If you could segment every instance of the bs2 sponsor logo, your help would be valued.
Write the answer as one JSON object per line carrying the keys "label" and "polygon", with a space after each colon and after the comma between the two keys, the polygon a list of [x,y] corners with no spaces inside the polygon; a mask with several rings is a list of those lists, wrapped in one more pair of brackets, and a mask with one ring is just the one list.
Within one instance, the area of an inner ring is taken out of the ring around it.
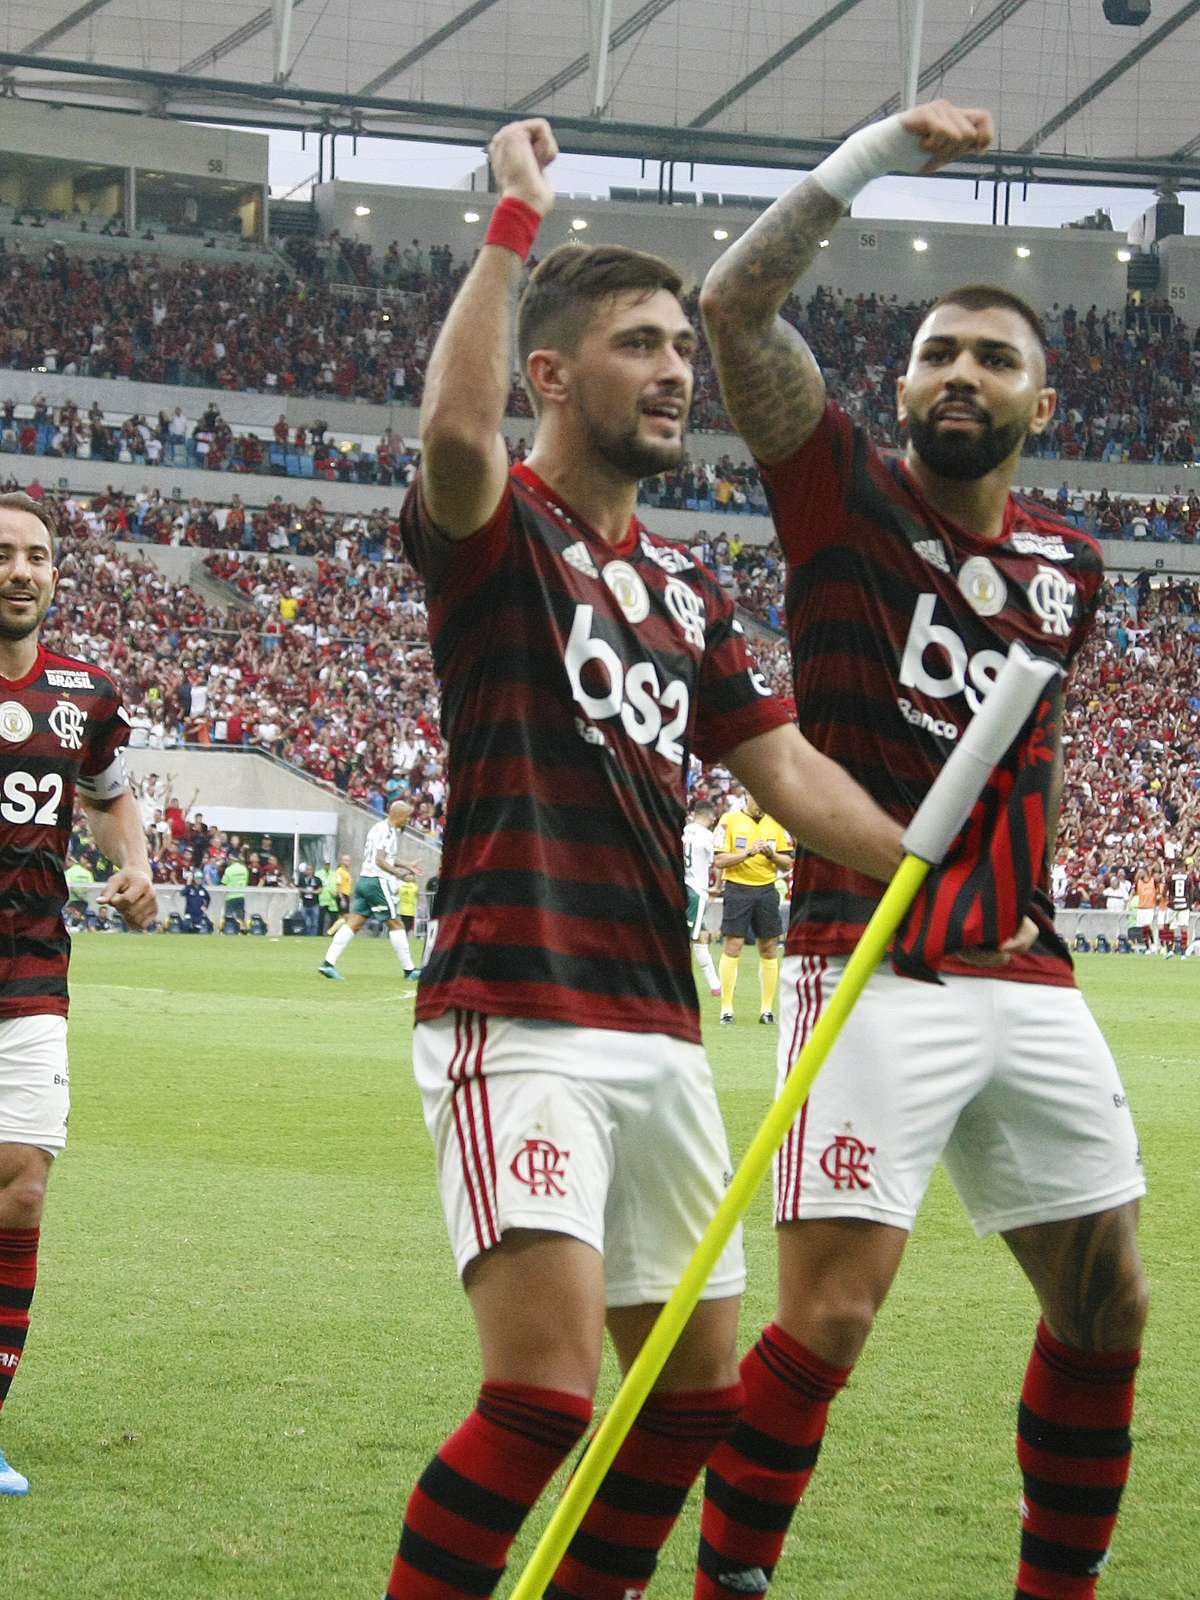
{"label": "bs2 sponsor logo", "polygon": [[660,757],[681,766],[685,752],[680,741],[688,725],[690,698],[688,687],[681,679],[662,683],[655,665],[649,661],[637,662],[626,670],[616,650],[604,640],[592,636],[593,606],[577,604],[565,654],[565,663],[574,699],[586,715],[595,722],[618,718],[627,735],[641,745],[653,745]]}
{"label": "bs2 sponsor logo", "polygon": [[1006,657],[1001,651],[986,649],[970,655],[959,637],[951,628],[932,622],[937,596],[928,592],[918,598],[899,669],[902,685],[930,698],[945,699],[960,693],[964,695],[972,714],[978,711],[1005,663]]}

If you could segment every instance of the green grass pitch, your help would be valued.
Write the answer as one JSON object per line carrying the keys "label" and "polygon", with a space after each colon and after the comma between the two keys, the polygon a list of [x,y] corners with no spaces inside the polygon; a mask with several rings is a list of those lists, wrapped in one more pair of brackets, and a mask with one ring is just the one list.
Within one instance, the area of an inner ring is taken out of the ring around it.
{"label": "green grass pitch", "polygon": [[[318,978],[319,941],[93,937],[78,940],[73,967],[71,1148],[53,1176],[29,1352],[0,1425],[0,1442],[35,1486],[27,1500],[0,1500],[0,1595],[38,1600],[85,1593],[92,1600],[302,1600],[382,1594],[407,1492],[431,1452],[469,1407],[478,1377],[473,1339],[449,1258],[418,1101],[407,1069],[413,996],[385,942],[358,939],[344,957],[345,985]],[[847,1600],[1008,1600],[1015,1564],[1018,1487],[1013,1451],[1016,1399],[1035,1319],[1030,1296],[1001,1243],[975,1241],[942,1175],[936,1179],[894,1295],[834,1420],[814,1486],[798,1517],[776,1587],[781,1596]],[[1103,1600],[1193,1600],[1200,1595],[1200,1446],[1196,1424],[1197,1225],[1200,1221],[1200,963],[1092,956],[1082,963],[1083,984],[1117,1051],[1140,1125],[1152,1187],[1142,1237],[1156,1295],[1140,1392],[1134,1473]],[[735,1152],[743,1151],[769,1101],[775,1037],[756,1025],[757,983],[752,958],[743,963],[740,1025],[709,1036]],[[773,1308],[773,1252],[763,1196],[748,1231],[751,1280],[743,1326],[748,1340]],[[688,1600],[698,1512],[695,1494],[666,1554],[653,1592],[664,1600]],[[544,1519],[535,1517],[516,1549],[519,1563]]]}

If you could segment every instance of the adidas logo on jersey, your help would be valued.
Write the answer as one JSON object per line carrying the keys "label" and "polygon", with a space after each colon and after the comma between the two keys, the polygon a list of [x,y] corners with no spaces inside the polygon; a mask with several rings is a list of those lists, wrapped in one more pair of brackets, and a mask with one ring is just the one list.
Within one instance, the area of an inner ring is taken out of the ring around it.
{"label": "adidas logo on jersey", "polygon": [[913,549],[926,562],[944,573],[949,574],[950,568],[944,547],[940,540],[932,539],[914,541]]}
{"label": "adidas logo on jersey", "polygon": [[591,578],[597,578],[599,574],[595,563],[584,541],[579,540],[565,548],[562,554],[564,561],[578,571]]}

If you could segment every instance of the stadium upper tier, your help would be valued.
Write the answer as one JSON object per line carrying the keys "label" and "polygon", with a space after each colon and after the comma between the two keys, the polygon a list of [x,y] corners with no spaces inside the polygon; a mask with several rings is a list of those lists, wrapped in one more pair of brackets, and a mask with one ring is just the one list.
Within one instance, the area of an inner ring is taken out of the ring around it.
{"label": "stadium upper tier", "polygon": [[[77,377],[121,378],[170,389],[181,385],[260,394],[417,405],[422,397],[425,361],[465,266],[448,249],[425,252],[403,269],[404,288],[351,295],[313,277],[196,260],[179,263],[133,256],[85,258],[56,243],[36,255],[4,253],[4,302],[0,317],[0,366]],[[1066,461],[1186,463],[1195,460],[1200,340],[1163,300],[1126,307],[1124,314],[1054,305],[1042,308],[1050,344],[1050,380],[1059,391],[1059,417],[1036,451]],[[902,305],[882,292],[847,297],[822,285],[785,309],[821,361],[832,392],[881,444],[895,444],[894,381],[904,368],[923,305]],[[697,363],[692,430],[718,433],[730,430],[707,351],[702,345]],[[269,469],[246,433],[221,460],[233,470]],[[529,416],[528,398],[515,380],[509,402],[512,417]],[[296,451],[295,476],[318,466],[314,453]],[[373,471],[365,450],[351,466],[355,476]],[[164,393],[163,406],[172,411],[178,397]]]}

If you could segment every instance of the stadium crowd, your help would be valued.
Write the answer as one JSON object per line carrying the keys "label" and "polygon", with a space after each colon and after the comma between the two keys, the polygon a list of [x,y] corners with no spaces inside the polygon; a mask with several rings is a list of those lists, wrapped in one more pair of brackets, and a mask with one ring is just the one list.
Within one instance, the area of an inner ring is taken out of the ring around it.
{"label": "stadium crowd", "polygon": [[[83,259],[55,241],[41,256],[7,250],[1,259],[0,367],[304,396],[419,403],[427,354],[466,266],[445,246],[388,246],[378,290],[348,292],[325,271],[325,259],[360,263],[363,283],[375,282],[369,247],[336,238],[293,245],[291,271],[191,260],[174,263],[143,256]],[[1055,304],[1044,312],[1052,382],[1060,393],[1058,421],[1030,450],[1067,461],[1187,463],[1195,459],[1200,328],[1190,333],[1167,302],[1128,305],[1123,316]],[[875,294],[850,296],[821,285],[805,301],[794,297],[785,309],[817,355],[832,392],[882,445],[897,443],[893,388],[926,307]],[[144,427],[143,458],[149,461],[152,438],[166,452],[173,419],[129,421],[113,440],[110,424],[93,420],[86,440],[81,422],[53,420],[59,455],[85,444],[95,454],[125,447],[133,460]],[[208,445],[207,462],[252,472],[271,468],[270,441],[229,431]],[[729,431],[711,360],[701,345],[691,426],[700,431]],[[293,451],[300,469],[337,471],[336,452],[308,437]],[[514,380],[509,409],[515,416],[530,416],[528,397]],[[343,468],[370,473],[371,451]],[[686,306],[697,322],[694,290]]]}
{"label": "stadium crowd", "polygon": [[[62,500],[61,587],[47,642],[111,666],[128,696],[134,743],[166,750],[180,743],[256,746],[381,813],[397,795],[412,801],[419,826],[439,828],[446,784],[421,584],[402,558],[397,509],[418,457],[400,435],[386,432],[372,449],[337,445],[319,414],[297,428],[282,414],[267,436],[233,427],[213,404],[191,418],[182,405],[120,417],[39,396],[29,406],[0,400],[0,451],[397,486],[397,506],[361,515],[335,515],[311,492],[251,506],[237,493],[222,504],[145,488]],[[290,269],[136,256],[79,258],[57,243],[31,254],[11,247],[1,256],[0,366],[289,395],[419,403],[428,350],[466,266],[446,247],[394,243],[381,255],[340,237],[289,243]],[[1109,905],[1114,881],[1200,857],[1200,605],[1194,583],[1159,584],[1111,582],[1068,706],[1069,757],[1058,882],[1069,902]],[[1129,306],[1123,317],[1055,305],[1044,314],[1060,420],[1036,449],[1063,460],[1190,462],[1195,454],[1200,343],[1164,301]],[[882,445],[897,444],[892,390],[924,307],[821,287],[786,310],[813,348],[835,395]],[[788,653],[780,634],[783,571],[778,548],[744,542],[733,525],[698,534],[692,549],[761,628],[757,646],[767,677],[787,693]],[[1047,501],[1088,531],[1111,537],[1194,542],[1200,534],[1200,493],[1151,500],[1071,489],[1069,479]],[[711,464],[693,460],[645,485],[644,504],[726,518],[767,509],[757,470],[727,454]],[[203,549],[209,577],[227,588],[227,613],[111,541],[130,540]],[[166,794],[149,817],[156,871],[167,882],[219,868],[219,837],[201,859],[169,820]],[[711,361],[700,349],[692,427],[727,431]],[[719,770],[696,774],[697,790],[722,798],[731,781]],[[528,415],[525,393],[514,384],[510,410]],[[294,565],[295,556],[316,557],[315,571]]]}
{"label": "stadium crowd", "polygon": [[[422,585],[400,555],[396,522],[308,516],[325,553],[302,568],[283,554],[211,548],[203,561],[209,577],[226,588],[231,608],[223,614],[152,563],[113,544],[105,513],[69,500],[62,505],[61,585],[46,642],[109,666],[123,686],[133,723],[132,744],[166,751],[180,744],[255,746],[381,814],[397,796],[413,803],[418,827],[440,831],[446,783]],[[1112,881],[1148,861],[1162,877],[1173,860],[1200,862],[1200,587],[1193,581],[1154,582],[1147,575],[1108,582],[1091,641],[1077,669],[1067,710],[1068,759],[1058,886],[1069,903],[1108,904]],[[698,535],[690,552],[711,567],[757,628],[755,646],[768,679],[786,695],[790,676],[786,642],[779,633],[783,570],[778,547],[743,544],[735,535]],[[158,871],[180,882],[190,863],[160,832],[152,841]],[[732,787],[728,773],[712,768],[695,774],[695,794],[722,800]]]}

